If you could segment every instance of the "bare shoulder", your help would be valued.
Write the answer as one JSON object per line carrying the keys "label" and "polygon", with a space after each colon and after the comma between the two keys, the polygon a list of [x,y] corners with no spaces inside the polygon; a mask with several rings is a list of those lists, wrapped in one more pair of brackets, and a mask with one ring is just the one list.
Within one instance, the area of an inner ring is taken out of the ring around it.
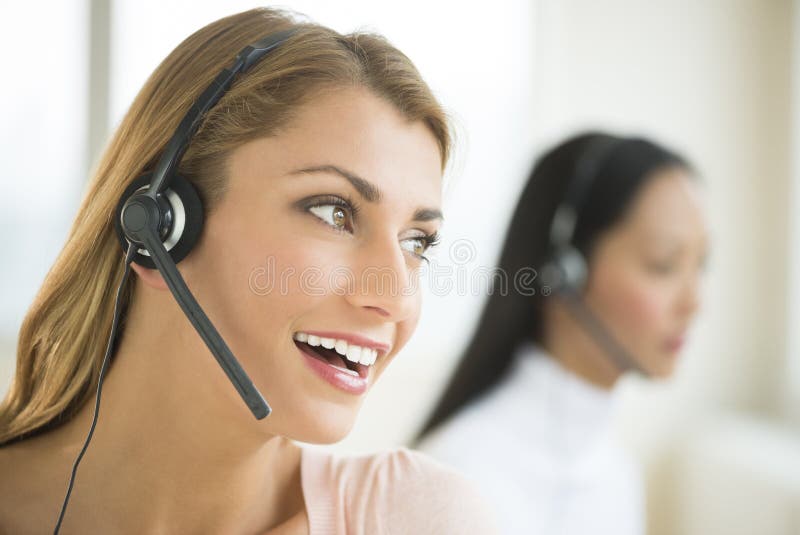
{"label": "bare shoulder", "polygon": [[443,534],[462,534],[467,533],[486,534],[497,533],[493,512],[478,488],[458,472],[421,452],[402,447],[373,455],[370,473],[372,491],[383,501],[378,506],[385,511],[394,526],[406,526],[410,529],[420,528],[419,532],[427,532]]}

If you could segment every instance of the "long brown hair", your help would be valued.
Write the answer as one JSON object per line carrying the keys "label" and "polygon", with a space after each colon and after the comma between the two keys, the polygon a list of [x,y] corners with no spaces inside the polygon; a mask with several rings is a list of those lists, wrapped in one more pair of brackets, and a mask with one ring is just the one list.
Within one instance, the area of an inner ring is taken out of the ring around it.
{"label": "long brown hair", "polygon": [[[151,171],[175,127],[199,94],[222,68],[227,67],[242,48],[269,34],[294,27],[295,34],[233,84],[229,92],[208,113],[181,161],[179,172],[195,185],[207,211],[213,209],[226,190],[226,162],[232,150],[251,140],[274,135],[315,92],[333,87],[364,86],[394,105],[409,121],[423,121],[438,141],[443,170],[447,162],[451,145],[450,128],[445,113],[409,59],[380,36],[367,33],[341,34],[313,23],[298,23],[290,13],[262,7],[223,18],[200,29],[178,45],[154,71],[136,97],[99,162],[63,248],[46,277],[22,323],[17,346],[16,370],[8,393],[0,405],[0,445],[38,434],[69,420],[93,395],[113,317],[115,291],[123,272],[123,254],[113,230],[112,213],[126,186],[143,172]],[[135,278],[130,278],[123,291],[123,304],[131,301]]]}

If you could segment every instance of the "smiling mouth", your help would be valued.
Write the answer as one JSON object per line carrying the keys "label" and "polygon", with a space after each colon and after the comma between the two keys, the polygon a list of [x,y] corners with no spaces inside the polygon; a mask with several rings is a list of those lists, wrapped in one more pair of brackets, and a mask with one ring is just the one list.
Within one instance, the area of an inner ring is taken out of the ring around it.
{"label": "smiling mouth", "polygon": [[305,342],[301,342],[295,339],[294,343],[301,351],[338,369],[363,378],[367,378],[369,374],[369,370],[370,366],[352,361],[339,354],[336,350],[326,348],[321,346],[312,346]]}
{"label": "smiling mouth", "polygon": [[[344,335],[333,333],[315,334],[299,331],[293,334],[294,343],[307,355],[322,361],[343,372],[366,379],[369,374],[369,370],[375,363],[379,355],[388,350],[388,346],[359,336]],[[357,340],[363,344],[353,343]]]}

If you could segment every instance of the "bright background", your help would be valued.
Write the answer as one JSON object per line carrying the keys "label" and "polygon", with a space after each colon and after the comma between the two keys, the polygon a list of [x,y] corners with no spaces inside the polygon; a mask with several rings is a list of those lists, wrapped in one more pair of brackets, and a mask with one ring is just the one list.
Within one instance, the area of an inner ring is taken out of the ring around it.
{"label": "bright background", "polygon": [[[676,378],[659,385],[629,378],[622,385],[624,402],[617,428],[627,447],[641,461],[648,481],[649,534],[800,534],[800,344],[800,260],[800,170],[798,94],[800,11],[793,0],[602,0],[497,0],[490,4],[461,2],[339,0],[335,2],[304,0],[284,5],[343,32],[366,27],[384,34],[412,58],[457,123],[459,147],[449,173],[445,208],[447,220],[437,262],[454,270],[493,266],[516,198],[533,158],[544,147],[579,129],[594,127],[647,135],[686,154],[698,167],[707,188],[713,240],[705,303]],[[7,387],[13,368],[14,340],[23,315],[62,244],[99,153],[149,73],[186,35],[215,19],[256,5],[245,1],[70,0],[6,5],[0,26],[0,58],[5,69],[0,96],[0,222],[0,393]],[[453,292],[444,296],[428,294],[415,338],[371,393],[353,434],[335,448],[355,452],[402,444],[412,436],[433,403],[478,317],[483,295]],[[474,257],[466,264],[456,264],[448,253],[451,245],[469,239]]]}

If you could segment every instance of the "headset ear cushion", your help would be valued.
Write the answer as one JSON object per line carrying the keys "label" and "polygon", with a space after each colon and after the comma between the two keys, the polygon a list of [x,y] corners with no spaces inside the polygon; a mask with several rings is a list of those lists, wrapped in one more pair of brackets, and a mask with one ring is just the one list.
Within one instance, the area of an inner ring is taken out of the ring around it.
{"label": "headset ear cushion", "polygon": [[[196,190],[192,184],[180,175],[173,175],[169,186],[162,194],[172,208],[172,224],[166,237],[163,241],[165,247],[173,260],[176,264],[187,256],[199,239],[204,223],[204,216],[202,203]],[[150,182],[152,175],[146,174],[138,177],[127,187],[115,210],[114,219],[114,226],[123,251],[127,251],[129,243],[123,232],[121,222],[121,214],[125,201],[140,189],[146,190]],[[134,256],[133,261],[142,266],[152,269],[156,269],[154,262],[142,246]]]}
{"label": "headset ear cushion", "polygon": [[540,287],[550,293],[555,293],[567,289],[581,293],[586,286],[588,275],[588,267],[583,254],[578,249],[568,246],[552,253],[550,260],[544,264],[540,271]]}
{"label": "headset ear cushion", "polygon": [[558,257],[558,263],[564,274],[564,284],[571,289],[581,293],[586,286],[588,275],[588,266],[583,254],[576,248],[570,246],[561,251]]}

